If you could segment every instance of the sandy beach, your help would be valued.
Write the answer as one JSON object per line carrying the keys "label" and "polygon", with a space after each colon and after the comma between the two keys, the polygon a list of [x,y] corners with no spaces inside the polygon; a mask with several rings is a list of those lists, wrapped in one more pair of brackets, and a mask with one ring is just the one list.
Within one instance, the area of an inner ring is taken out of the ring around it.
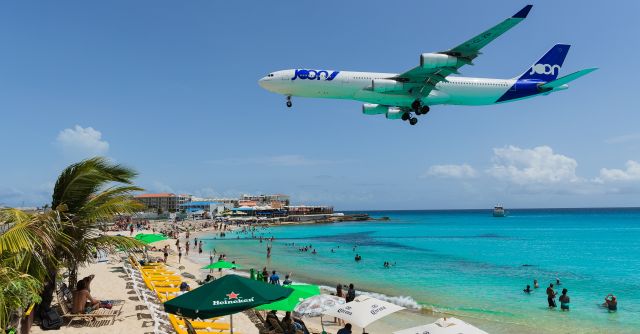
{"label": "sandy beach", "polygon": [[[93,297],[102,300],[124,300],[125,303],[120,314],[112,325],[104,325],[97,327],[88,327],[81,321],[74,321],[70,327],[66,325],[60,328],[60,333],[73,333],[100,334],[123,333],[141,334],[153,332],[153,322],[142,300],[140,301],[133,290],[131,281],[123,269],[123,264],[118,256],[111,255],[108,262],[93,263],[81,268],[78,277],[82,277],[93,274],[95,278],[92,283],[91,292]],[[202,266],[184,256],[180,264],[174,246],[175,240],[171,239],[152,244],[160,249],[166,244],[174,247],[169,256],[167,265],[177,273],[192,273],[198,280],[207,274],[199,268]],[[248,317],[241,312],[233,316],[234,328],[238,333],[258,334],[258,330]],[[194,288],[199,284],[193,279],[185,277],[184,281]],[[32,326],[31,333],[45,333],[40,327]],[[163,253],[150,251],[149,256],[161,258]],[[153,232],[144,230],[135,233],[149,233]],[[110,234],[124,234],[124,232],[110,232]],[[224,320],[228,321],[228,316]]]}

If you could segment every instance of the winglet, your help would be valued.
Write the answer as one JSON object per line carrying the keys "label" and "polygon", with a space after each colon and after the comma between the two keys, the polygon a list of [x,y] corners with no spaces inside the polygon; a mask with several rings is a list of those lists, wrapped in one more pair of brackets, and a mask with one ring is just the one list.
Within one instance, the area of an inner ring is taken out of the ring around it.
{"label": "winglet", "polygon": [[519,18],[523,19],[527,17],[528,14],[533,6],[534,5],[527,5],[514,15],[513,14],[512,18]]}

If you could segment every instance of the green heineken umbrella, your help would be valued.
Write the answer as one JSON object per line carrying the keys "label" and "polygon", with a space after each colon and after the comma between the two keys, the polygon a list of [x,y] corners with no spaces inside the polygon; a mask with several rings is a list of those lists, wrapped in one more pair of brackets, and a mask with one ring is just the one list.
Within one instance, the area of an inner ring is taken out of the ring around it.
{"label": "green heineken umbrella", "polygon": [[149,234],[139,233],[141,234],[137,234],[134,238],[146,244],[148,244],[159,241],[166,240],[169,238],[161,234]]}
{"label": "green heineken umbrella", "polygon": [[234,268],[236,269],[241,268],[237,265],[223,260],[220,260],[212,264],[203,267],[200,269],[229,269]]}
{"label": "green heineken umbrella", "polygon": [[[167,301],[164,306],[166,312],[189,318],[199,318],[203,319],[232,314],[261,305],[284,299],[291,294],[294,290],[242,277],[237,275],[227,275],[219,279],[199,287],[191,291]],[[231,315],[231,333],[233,333],[233,321]]]}
{"label": "green heineken umbrella", "polygon": [[261,310],[272,310],[289,311],[293,311],[298,304],[305,299],[310,297],[315,296],[320,294],[320,290],[319,286],[315,285],[308,285],[298,284],[294,285],[286,285],[282,287],[293,289],[293,291],[287,298],[268,304],[262,305],[255,308]]}

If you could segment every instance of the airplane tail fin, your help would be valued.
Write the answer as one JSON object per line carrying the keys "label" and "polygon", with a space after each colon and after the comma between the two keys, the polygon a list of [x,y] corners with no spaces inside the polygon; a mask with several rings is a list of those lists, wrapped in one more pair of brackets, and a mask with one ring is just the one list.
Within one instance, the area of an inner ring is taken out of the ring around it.
{"label": "airplane tail fin", "polygon": [[548,82],[556,79],[571,45],[563,44],[557,44],[549,50],[546,54],[519,77],[518,80],[529,80],[527,79],[539,80]]}

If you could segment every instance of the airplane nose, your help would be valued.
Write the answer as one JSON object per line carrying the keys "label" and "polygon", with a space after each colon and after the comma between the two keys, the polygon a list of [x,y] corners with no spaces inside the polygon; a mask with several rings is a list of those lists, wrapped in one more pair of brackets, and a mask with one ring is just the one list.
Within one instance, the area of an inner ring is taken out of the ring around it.
{"label": "airplane nose", "polygon": [[266,81],[267,81],[266,77],[264,77],[260,79],[259,78],[258,82],[261,87],[266,88]]}

